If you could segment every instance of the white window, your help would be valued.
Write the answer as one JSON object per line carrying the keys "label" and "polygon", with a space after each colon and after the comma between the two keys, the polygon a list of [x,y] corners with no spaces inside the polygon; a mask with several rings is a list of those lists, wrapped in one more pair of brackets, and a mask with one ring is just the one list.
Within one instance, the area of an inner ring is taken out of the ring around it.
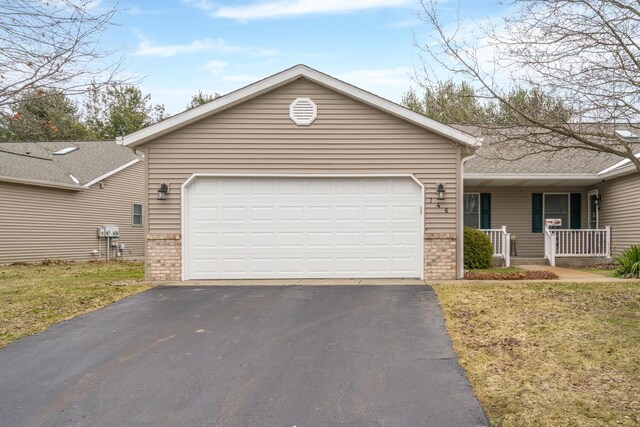
{"label": "white window", "polygon": [[132,207],[132,225],[135,226],[142,226],[143,224],[143,205],[141,204],[133,204]]}
{"label": "white window", "polygon": [[480,193],[464,193],[464,226],[466,227],[479,228],[480,224],[480,211],[479,207],[480,203]]}
{"label": "white window", "polygon": [[544,223],[546,224],[546,219],[561,219],[561,226],[553,228],[568,229],[569,227],[570,197],[569,193],[544,193]]}

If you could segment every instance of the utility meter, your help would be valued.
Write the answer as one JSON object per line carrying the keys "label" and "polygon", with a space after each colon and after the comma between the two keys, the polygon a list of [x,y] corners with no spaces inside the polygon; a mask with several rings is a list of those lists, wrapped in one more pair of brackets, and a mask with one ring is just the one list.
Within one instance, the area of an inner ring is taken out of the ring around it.
{"label": "utility meter", "polygon": [[118,226],[114,225],[104,225],[105,235],[105,237],[111,238],[115,238],[119,237],[119,230]]}

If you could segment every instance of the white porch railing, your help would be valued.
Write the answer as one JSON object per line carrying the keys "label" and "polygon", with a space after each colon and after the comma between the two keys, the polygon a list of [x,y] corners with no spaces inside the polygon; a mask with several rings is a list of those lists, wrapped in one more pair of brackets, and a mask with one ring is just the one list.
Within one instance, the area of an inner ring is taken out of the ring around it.
{"label": "white porch railing", "polygon": [[549,262],[551,266],[555,266],[555,261],[556,257],[597,257],[610,258],[611,229],[609,225],[602,229],[575,229],[571,230],[551,229],[545,226],[545,257]]}
{"label": "white porch railing", "polygon": [[500,229],[482,229],[480,230],[488,236],[492,244],[493,248],[493,256],[504,259],[506,268],[510,266],[510,233],[507,232],[505,225]]}

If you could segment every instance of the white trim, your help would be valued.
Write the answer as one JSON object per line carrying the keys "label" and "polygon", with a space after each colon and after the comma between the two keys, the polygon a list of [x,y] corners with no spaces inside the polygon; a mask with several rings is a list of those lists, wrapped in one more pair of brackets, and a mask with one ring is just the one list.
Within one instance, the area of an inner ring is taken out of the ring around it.
{"label": "white trim", "polygon": [[104,174],[94,179],[83,185],[83,187],[88,188],[96,183],[101,181],[118,172],[142,160],[139,159],[135,159],[123,165]]}
{"label": "white trim", "polygon": [[566,180],[596,180],[600,178],[597,174],[559,174],[555,173],[543,174],[528,174],[506,173],[502,174],[496,173],[489,174],[481,173],[469,173],[464,175],[464,179],[473,179],[496,180],[516,180],[520,179],[525,180],[547,180],[551,179]]}
{"label": "white trim", "polygon": [[422,266],[420,274],[420,280],[424,280],[425,276],[425,213],[425,186],[412,174],[269,174],[251,173],[247,174],[239,173],[193,173],[181,186],[181,239],[182,243],[181,254],[181,281],[189,280],[187,264],[188,233],[186,232],[188,221],[187,215],[188,197],[187,187],[197,178],[202,177],[245,177],[249,178],[254,177],[293,178],[370,178],[390,178],[399,177],[410,178],[420,186],[422,192],[421,203],[421,232],[422,236],[421,241],[421,262]]}
{"label": "white trim", "polygon": [[80,190],[84,190],[83,186],[73,184],[59,183],[49,181],[39,180],[24,178],[18,178],[6,176],[0,176],[0,181],[20,184],[56,188],[79,191]]}
{"label": "white trim", "polygon": [[459,190],[457,196],[457,203],[458,209],[455,211],[458,213],[457,224],[457,230],[456,247],[458,248],[457,255],[457,276],[460,280],[464,278],[464,216],[463,209],[459,209],[464,203],[464,165],[469,161],[477,157],[477,154],[472,154],[463,158],[458,162],[459,166]]}
{"label": "white trim", "polygon": [[[614,170],[631,162],[630,159],[623,159],[615,164],[597,173],[599,174],[596,175],[603,175]],[[636,158],[640,158],[640,153],[634,155]]]}
{"label": "white trim", "polygon": [[[591,203],[590,199],[593,195],[597,196],[599,195],[599,191],[598,189],[594,189],[587,192],[587,224],[588,228],[591,228]],[[596,209],[596,218],[594,230],[599,228],[599,203]]]}
{"label": "white trim", "polygon": [[422,127],[452,140],[471,147],[478,147],[482,144],[478,138],[431,119],[371,93],[301,64],[300,64],[235,91],[200,106],[183,112],[155,124],[123,137],[122,144],[133,147],[139,145],[191,123],[204,117],[211,115],[286,84],[299,78],[303,77],[393,115]]}

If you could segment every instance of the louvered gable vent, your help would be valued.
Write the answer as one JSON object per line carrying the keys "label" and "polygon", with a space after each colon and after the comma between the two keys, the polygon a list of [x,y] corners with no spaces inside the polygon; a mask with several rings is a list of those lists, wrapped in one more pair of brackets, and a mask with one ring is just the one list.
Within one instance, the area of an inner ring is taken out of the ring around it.
{"label": "louvered gable vent", "polygon": [[309,98],[297,98],[290,106],[290,118],[298,125],[303,126],[307,126],[311,124],[317,117],[317,107],[315,103]]}

